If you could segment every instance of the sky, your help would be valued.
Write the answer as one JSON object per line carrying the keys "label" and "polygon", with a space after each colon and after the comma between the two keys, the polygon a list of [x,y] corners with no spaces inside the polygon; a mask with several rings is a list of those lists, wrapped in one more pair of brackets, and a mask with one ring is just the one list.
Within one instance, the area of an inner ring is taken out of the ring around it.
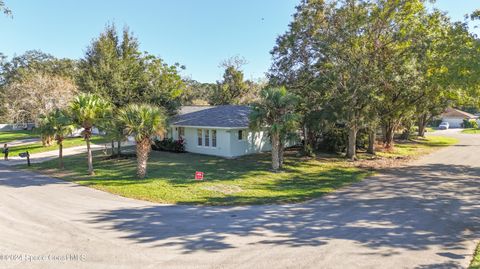
{"label": "sky", "polygon": [[[240,56],[246,59],[247,63],[243,68],[247,79],[256,79],[264,77],[271,64],[270,52],[278,35],[282,34],[287,30],[296,6],[300,0],[115,0],[84,0],[80,1],[68,0],[5,0],[6,5],[13,11],[13,19],[0,15],[0,52],[10,57],[21,54],[28,50],[37,49],[60,58],[66,57],[76,59],[82,58],[88,45],[102,32],[106,24],[115,23],[120,29],[127,25],[140,42],[140,49],[163,58],[168,64],[179,63],[186,66],[186,70],[182,71],[183,75],[202,82],[214,82],[221,79],[223,71],[218,65],[221,61],[234,56]],[[463,20],[463,16],[480,7],[480,0],[437,0],[436,7],[447,12],[455,20]],[[471,28],[473,32],[480,34],[480,30]]]}

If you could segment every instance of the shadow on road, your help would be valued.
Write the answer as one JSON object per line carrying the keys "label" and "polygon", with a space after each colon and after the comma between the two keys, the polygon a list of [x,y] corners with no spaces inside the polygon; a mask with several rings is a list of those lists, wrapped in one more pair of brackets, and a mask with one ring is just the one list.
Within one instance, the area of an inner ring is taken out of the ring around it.
{"label": "shadow on road", "polygon": [[[108,229],[127,232],[126,238],[137,243],[148,243],[154,246],[172,246],[181,248],[185,253],[200,251],[214,252],[237,247],[231,238],[257,235],[255,241],[248,244],[285,245],[290,247],[313,246],[323,246],[333,239],[345,239],[367,246],[373,250],[383,247],[412,250],[424,250],[436,246],[442,246],[443,251],[436,254],[453,259],[448,264],[426,265],[418,268],[456,268],[456,260],[466,258],[450,251],[461,250],[465,239],[474,238],[480,227],[480,206],[478,206],[480,169],[467,166],[452,166],[440,164],[417,166],[384,172],[382,176],[374,177],[353,185],[325,198],[301,204],[275,206],[215,207],[201,207],[180,205],[168,206],[153,206],[141,208],[91,212],[92,223],[114,223]],[[396,255],[395,251],[388,252],[376,251],[368,255]]]}

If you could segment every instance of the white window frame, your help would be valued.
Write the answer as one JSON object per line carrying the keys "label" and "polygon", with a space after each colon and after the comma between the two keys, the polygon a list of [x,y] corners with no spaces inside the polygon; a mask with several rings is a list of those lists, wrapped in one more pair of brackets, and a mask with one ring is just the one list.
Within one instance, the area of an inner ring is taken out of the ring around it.
{"label": "white window frame", "polygon": [[[217,141],[218,143],[217,134],[217,130],[215,129],[211,129],[211,139],[212,139],[211,143],[212,141],[211,146],[213,148],[217,148]],[[215,132],[215,146],[213,142],[214,140],[214,135],[213,135]]]}
{"label": "white window frame", "polygon": [[203,142],[203,129],[197,129],[197,146],[199,147],[203,147],[204,143]]}

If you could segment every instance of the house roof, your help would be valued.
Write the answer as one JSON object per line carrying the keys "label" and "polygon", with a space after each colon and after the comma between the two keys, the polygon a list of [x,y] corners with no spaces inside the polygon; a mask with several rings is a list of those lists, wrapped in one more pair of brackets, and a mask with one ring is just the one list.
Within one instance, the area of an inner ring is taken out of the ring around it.
{"label": "house roof", "polygon": [[472,114],[456,109],[452,108],[448,108],[442,113],[441,117],[444,118],[467,118],[471,119],[474,118],[478,118]]}
{"label": "house roof", "polygon": [[178,114],[178,115],[182,115],[194,112],[199,111],[206,109],[212,108],[214,106],[202,105],[196,105],[192,106],[183,106],[179,109]]}
{"label": "house roof", "polygon": [[212,127],[235,128],[247,128],[249,124],[249,115],[252,109],[248,106],[236,105],[222,105],[220,106],[204,107],[201,109],[182,107],[179,111],[192,111],[187,113],[178,115],[173,118],[171,122],[172,125],[181,126],[191,126]]}

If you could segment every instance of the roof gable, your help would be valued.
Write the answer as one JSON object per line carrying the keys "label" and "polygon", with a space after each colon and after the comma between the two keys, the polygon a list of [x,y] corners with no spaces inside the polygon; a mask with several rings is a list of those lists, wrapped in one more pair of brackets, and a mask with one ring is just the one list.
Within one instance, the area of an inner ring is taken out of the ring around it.
{"label": "roof gable", "polygon": [[451,108],[447,108],[441,116],[443,118],[475,118],[477,117],[471,114],[457,109]]}

